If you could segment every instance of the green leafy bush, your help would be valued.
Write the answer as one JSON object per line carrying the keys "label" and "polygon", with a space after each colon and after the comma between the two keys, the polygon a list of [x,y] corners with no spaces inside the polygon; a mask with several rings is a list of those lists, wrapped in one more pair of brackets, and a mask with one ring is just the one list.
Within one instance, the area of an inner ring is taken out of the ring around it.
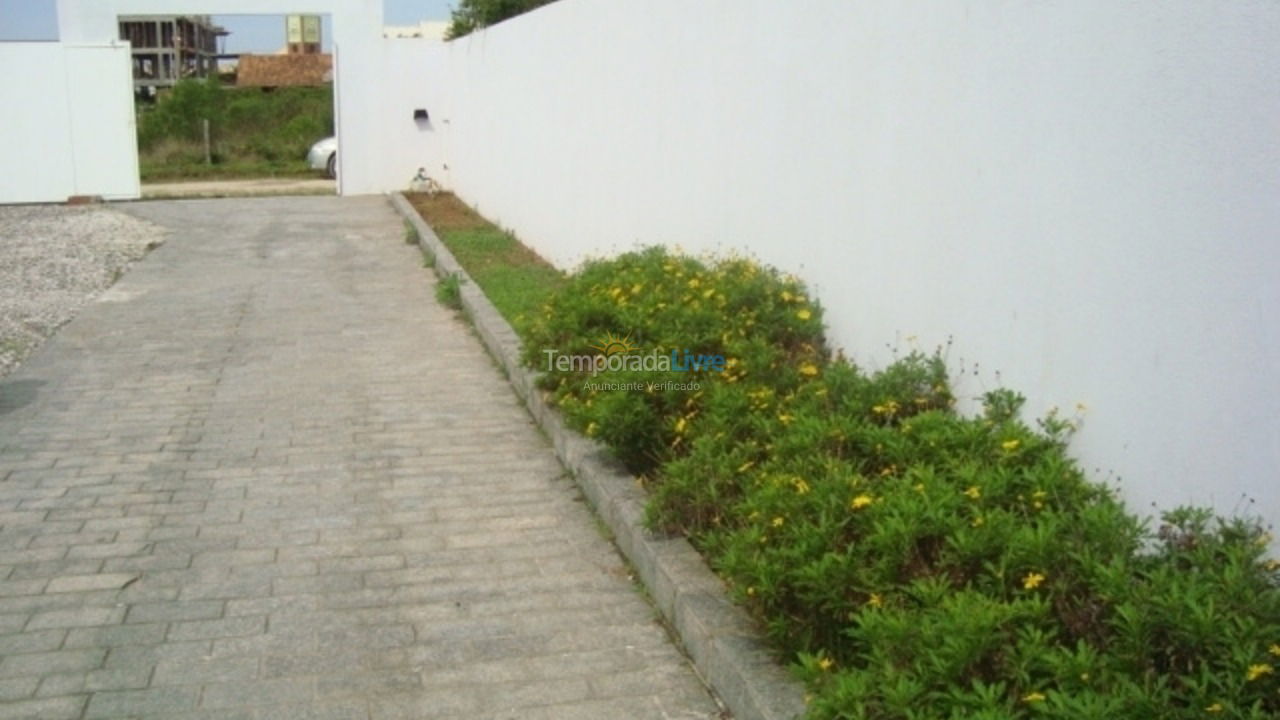
{"label": "green leafy bush", "polygon": [[1280,716],[1280,565],[1264,556],[1269,537],[1257,521],[1183,508],[1166,514],[1155,532],[1125,508],[1111,489],[1087,479],[1065,450],[1074,422],[1053,414],[1033,427],[1019,420],[1022,398],[1007,389],[988,393],[983,414],[969,418],[956,412],[942,356],[912,354],[877,372],[867,372],[825,348],[820,309],[797,280],[743,258],[700,260],[651,249],[585,265],[552,299],[526,334],[526,362],[546,371],[545,349],[589,355],[612,337],[638,348],[685,349],[725,355],[728,369],[693,373],[699,390],[600,390],[600,383],[668,382],[670,373],[548,371],[541,378],[571,425],[606,442],[651,488],[650,520],[654,525],[689,534],[810,685],[812,718],[1270,718]]}
{"label": "green leafy bush", "polygon": [[[772,388],[785,393],[799,386],[803,370],[814,370],[825,361],[820,308],[806,297],[795,278],[783,278],[746,259],[730,258],[707,265],[693,258],[672,256],[657,248],[585,265],[546,306],[541,321],[533,324],[526,336],[526,361],[537,368],[545,365],[545,349],[572,355],[592,354],[611,341],[646,351],[721,355],[729,359],[729,367],[722,373],[705,370],[687,373],[680,380],[706,383],[714,373],[718,382],[743,388]],[[546,388],[554,390],[561,409],[577,428],[603,439],[635,473],[645,474],[686,451],[692,438],[698,437],[714,394],[657,388],[646,393],[604,392],[584,388],[587,379],[602,383],[620,381],[665,383],[676,376],[668,372],[635,373],[550,373],[543,378]]]}
{"label": "green leafy bush", "polygon": [[145,151],[164,141],[186,141],[194,143],[202,140],[202,121],[208,119],[212,126],[221,125],[225,117],[222,89],[216,78],[202,79],[189,79],[179,82],[152,107],[144,111],[140,116],[138,126],[138,139],[140,148]]}

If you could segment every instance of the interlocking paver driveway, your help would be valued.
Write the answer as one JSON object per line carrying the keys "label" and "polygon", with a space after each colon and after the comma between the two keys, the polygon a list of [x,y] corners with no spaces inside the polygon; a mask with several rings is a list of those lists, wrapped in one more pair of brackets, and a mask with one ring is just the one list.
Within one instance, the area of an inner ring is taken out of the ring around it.
{"label": "interlocking paver driveway", "polygon": [[138,204],[127,211],[173,229],[171,238],[0,384],[0,717],[403,718],[693,718],[717,716],[717,707],[660,627],[544,441],[465,325],[434,302],[430,278],[384,199],[317,197]]}

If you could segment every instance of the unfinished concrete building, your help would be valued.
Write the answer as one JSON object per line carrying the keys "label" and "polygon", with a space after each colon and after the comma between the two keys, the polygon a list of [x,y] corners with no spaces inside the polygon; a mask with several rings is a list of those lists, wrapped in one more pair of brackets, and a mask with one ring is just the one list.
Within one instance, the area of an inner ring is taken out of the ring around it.
{"label": "unfinished concrete building", "polygon": [[213,23],[209,15],[179,15],[175,16],[120,16],[119,21],[120,39],[130,41],[132,49],[133,76],[135,92],[153,93],[156,88],[171,87],[181,79],[216,74],[218,53],[217,39],[229,33]]}

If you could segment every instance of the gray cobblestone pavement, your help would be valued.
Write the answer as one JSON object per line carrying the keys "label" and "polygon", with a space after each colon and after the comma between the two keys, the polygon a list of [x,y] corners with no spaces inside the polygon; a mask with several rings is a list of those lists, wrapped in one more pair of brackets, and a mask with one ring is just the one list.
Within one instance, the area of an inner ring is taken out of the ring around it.
{"label": "gray cobblestone pavement", "polygon": [[548,447],[465,325],[433,301],[431,277],[402,239],[401,223],[382,198],[309,197],[137,204],[127,211],[174,230],[173,236],[0,383],[0,718],[546,718],[718,718],[717,706],[665,634]]}

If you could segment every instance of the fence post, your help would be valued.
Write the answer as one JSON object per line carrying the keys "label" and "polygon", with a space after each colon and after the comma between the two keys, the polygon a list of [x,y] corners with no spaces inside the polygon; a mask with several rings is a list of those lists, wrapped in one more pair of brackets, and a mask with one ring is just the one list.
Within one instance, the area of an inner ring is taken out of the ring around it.
{"label": "fence post", "polygon": [[202,120],[202,128],[204,149],[205,161],[206,165],[212,165],[210,134],[210,121],[206,118]]}

